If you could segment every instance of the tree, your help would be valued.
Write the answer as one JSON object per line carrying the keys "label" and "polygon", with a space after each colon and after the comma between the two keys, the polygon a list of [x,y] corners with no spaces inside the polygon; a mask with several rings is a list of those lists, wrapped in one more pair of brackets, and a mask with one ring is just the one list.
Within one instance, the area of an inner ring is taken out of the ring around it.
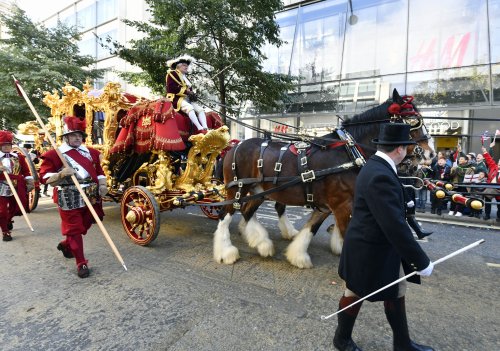
{"label": "tree", "polygon": [[44,96],[43,92],[62,88],[66,82],[78,87],[83,85],[87,79],[94,79],[102,77],[104,71],[89,68],[96,61],[90,56],[80,56],[77,44],[80,37],[76,27],[68,27],[60,23],[54,28],[47,28],[40,24],[33,23],[20,8],[14,7],[12,14],[0,14],[0,20],[7,29],[9,37],[0,40],[0,104],[0,117],[5,119],[6,127],[12,130],[16,129],[18,124],[34,119],[32,113],[22,97],[17,95],[13,82],[12,74],[18,79],[37,110],[41,116],[49,116],[50,110],[41,102]]}
{"label": "tree", "polygon": [[144,70],[140,73],[127,73],[121,76],[133,83],[141,83],[150,87],[158,94],[165,95],[165,76],[168,68],[165,61],[181,54],[189,54],[197,59],[196,65],[192,65],[193,74],[189,77],[196,89],[199,96],[206,97],[210,94],[216,95],[222,114],[233,113],[247,101],[251,101],[255,107],[275,107],[287,99],[287,92],[293,90],[293,78],[286,75],[266,73],[261,69],[265,57],[261,49],[267,43],[278,46],[283,43],[279,38],[279,28],[273,16],[282,6],[280,0],[260,0],[256,1],[238,0],[147,0],[152,16],[150,22],[124,21],[146,35],[144,38],[132,41],[129,47],[114,43],[117,55]]}

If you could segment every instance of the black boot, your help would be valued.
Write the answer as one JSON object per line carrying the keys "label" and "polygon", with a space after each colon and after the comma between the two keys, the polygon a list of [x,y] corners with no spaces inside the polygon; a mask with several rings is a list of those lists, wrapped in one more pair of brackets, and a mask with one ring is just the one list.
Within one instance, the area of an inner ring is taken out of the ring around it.
{"label": "black boot", "polygon": [[393,331],[393,339],[394,351],[434,351],[434,349],[428,346],[417,344],[410,340],[407,322],[405,306],[405,297],[403,297],[391,300],[384,301],[384,306],[387,319]]}
{"label": "black boot", "polygon": [[406,218],[409,225],[415,232],[418,238],[421,239],[422,239],[432,234],[434,232],[427,232],[422,230],[422,229],[413,215],[411,215]]}
{"label": "black boot", "polygon": [[[338,314],[338,324],[333,341],[334,346],[337,350],[342,351],[362,351],[354,342],[352,339],[352,331],[358,314],[362,304],[362,302]],[[348,297],[342,296],[339,302],[339,310],[344,308],[360,299],[357,297]]]}

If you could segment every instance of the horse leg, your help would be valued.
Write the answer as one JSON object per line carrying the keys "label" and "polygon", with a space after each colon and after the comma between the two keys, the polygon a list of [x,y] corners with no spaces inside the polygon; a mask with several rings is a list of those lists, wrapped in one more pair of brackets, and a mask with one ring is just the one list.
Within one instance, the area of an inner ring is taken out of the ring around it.
{"label": "horse leg", "polygon": [[219,222],[216,230],[214,234],[214,257],[215,261],[219,263],[222,262],[226,264],[232,264],[238,260],[240,256],[237,248],[231,244],[229,227],[234,213],[234,209],[232,205],[228,205],[220,212]]}
{"label": "horse leg", "polygon": [[313,234],[315,234],[323,222],[329,215],[331,213],[325,213],[318,210],[314,210],[309,220],[308,221],[293,240],[288,246],[286,252],[286,256],[289,262],[293,265],[300,268],[310,268],[313,266],[309,255],[307,252],[308,247],[312,238]]}
{"label": "horse leg", "polygon": [[342,248],[344,240],[345,233],[350,219],[351,213],[351,200],[347,200],[340,204],[336,204],[335,208],[330,207],[330,208],[334,214],[335,220],[335,224],[330,226],[327,231],[331,234],[330,240],[330,244],[332,252],[336,255],[340,255]]}
{"label": "horse leg", "polygon": [[267,231],[258,221],[256,217],[256,212],[259,207],[265,200],[262,199],[248,201],[242,210],[242,218],[239,224],[239,228],[240,232],[251,248],[256,248],[262,257],[273,256],[274,254],[274,246],[272,242],[269,238],[269,235]]}
{"label": "horse leg", "polygon": [[275,208],[277,212],[279,219],[278,226],[280,230],[282,238],[289,240],[293,239],[298,233],[298,230],[296,230],[291,222],[285,212],[287,206],[281,203],[277,202],[275,204]]}

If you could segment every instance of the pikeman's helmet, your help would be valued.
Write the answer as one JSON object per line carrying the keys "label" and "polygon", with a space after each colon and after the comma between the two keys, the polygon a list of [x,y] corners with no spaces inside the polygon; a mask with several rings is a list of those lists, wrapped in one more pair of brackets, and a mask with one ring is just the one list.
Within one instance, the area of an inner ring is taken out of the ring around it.
{"label": "pikeman's helmet", "polygon": [[86,127],[86,123],[85,120],[83,120],[77,117],[73,116],[66,116],[64,117],[63,118],[63,131],[62,136],[64,136],[73,133],[78,132],[82,134],[84,139],[88,136],[85,132]]}
{"label": "pikeman's helmet", "polygon": [[13,139],[14,137],[12,132],[4,130],[0,130],[0,145],[9,144],[13,145]]}

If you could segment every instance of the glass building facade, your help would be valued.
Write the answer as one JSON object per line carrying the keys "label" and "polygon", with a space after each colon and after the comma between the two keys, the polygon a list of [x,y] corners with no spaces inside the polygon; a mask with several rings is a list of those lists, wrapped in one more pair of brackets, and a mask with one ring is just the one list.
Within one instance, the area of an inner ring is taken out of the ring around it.
{"label": "glass building facade", "polygon": [[95,88],[101,89],[108,81],[119,81],[123,90],[129,93],[144,96],[150,96],[150,89],[129,84],[117,75],[115,71],[130,71],[139,69],[110,53],[110,51],[102,46],[100,42],[104,43],[108,40],[126,43],[141,36],[136,30],[125,25],[122,20],[126,18],[132,20],[147,21],[149,15],[146,10],[148,5],[143,1],[129,0],[77,0],[43,21],[47,27],[55,26],[59,21],[71,26],[76,26],[82,33],[81,39],[78,43],[81,55],[89,55],[97,59],[95,67],[109,70],[101,80],[94,82]]}
{"label": "glass building facade", "polygon": [[327,0],[313,2],[285,1],[286,9],[275,16],[280,26],[280,37],[285,43],[280,47],[267,46],[264,52],[268,58],[264,64],[264,69],[269,72],[287,74],[298,77],[297,91],[292,94],[292,102],[279,111],[254,112],[250,109],[241,118],[266,129],[280,128],[274,121],[321,133],[338,124],[337,115],[347,116],[361,112],[388,99],[394,87],[402,94],[412,95],[425,118],[431,133],[435,135],[438,149],[454,147],[459,141],[475,153],[480,146],[480,135],[489,130],[491,135],[500,125],[500,0]]}

